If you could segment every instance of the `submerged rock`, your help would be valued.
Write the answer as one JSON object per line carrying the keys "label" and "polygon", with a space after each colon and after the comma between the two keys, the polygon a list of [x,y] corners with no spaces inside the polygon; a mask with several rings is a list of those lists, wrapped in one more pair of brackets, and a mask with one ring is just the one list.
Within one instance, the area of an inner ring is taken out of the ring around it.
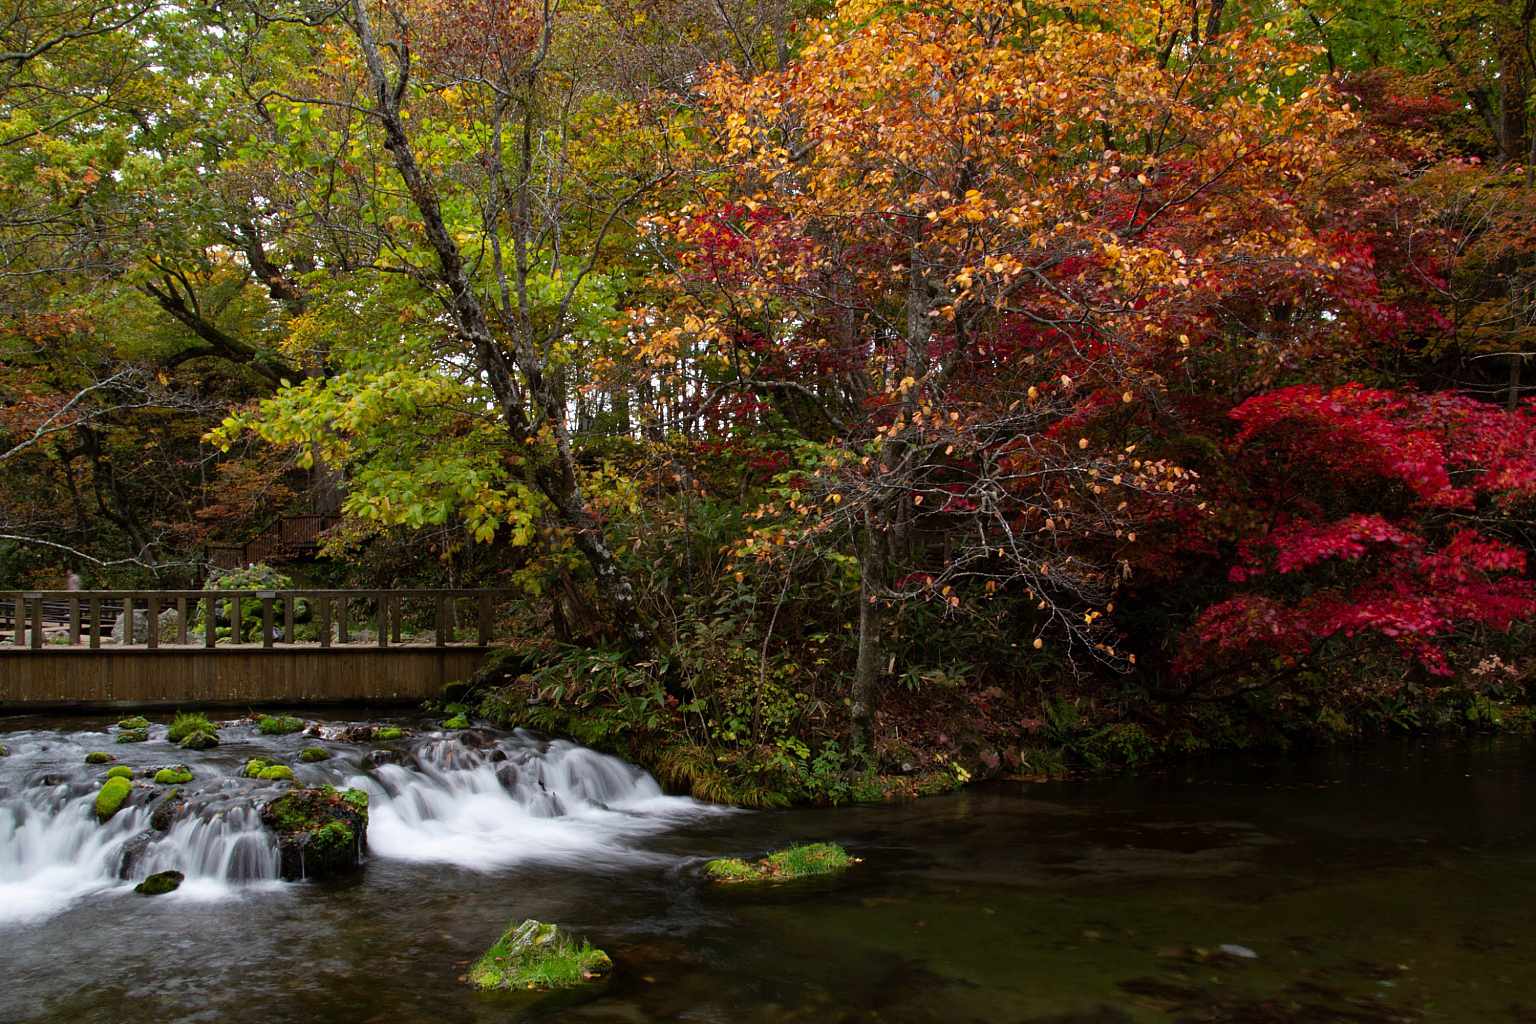
{"label": "submerged rock", "polygon": [[301,752],[300,757],[301,761],[308,763],[312,763],[327,760],[332,756],[330,752],[322,747],[315,746],[306,748]]}
{"label": "submerged rock", "polygon": [[120,744],[137,743],[146,742],[149,738],[149,733],[147,729],[139,729],[135,730],[122,730],[117,735],[115,741]]}
{"label": "submerged rock", "polygon": [[316,879],[338,876],[357,869],[366,851],[366,833],[368,820],[367,793],[352,788],[344,792],[328,787],[296,789],[266,804],[261,811],[261,822],[277,834],[280,853],[280,874],[285,880]]}
{"label": "submerged rock", "polygon": [[155,831],[166,832],[183,815],[189,805],[182,797],[179,789],[172,789],[167,792],[161,800],[157,802],[151,814],[150,824]]}
{"label": "submerged rock", "polygon": [[174,891],[179,888],[185,877],[181,871],[169,870],[150,875],[137,885],[134,890],[137,893],[149,896],[161,895]]}
{"label": "submerged rock", "polygon": [[385,749],[379,749],[370,752],[361,758],[360,765],[365,769],[374,769],[387,764],[401,765],[406,763],[408,757],[400,751]]}
{"label": "submerged rock", "polygon": [[208,749],[219,745],[219,740],[216,734],[202,731],[196,731],[188,734],[179,742],[178,746],[183,749],[196,750]]}
{"label": "submerged rock", "polygon": [[473,965],[467,976],[469,983],[480,990],[560,989],[582,985],[602,978],[611,972],[613,965],[608,955],[585,940],[579,941],[556,925],[528,919],[507,929],[494,945]]}

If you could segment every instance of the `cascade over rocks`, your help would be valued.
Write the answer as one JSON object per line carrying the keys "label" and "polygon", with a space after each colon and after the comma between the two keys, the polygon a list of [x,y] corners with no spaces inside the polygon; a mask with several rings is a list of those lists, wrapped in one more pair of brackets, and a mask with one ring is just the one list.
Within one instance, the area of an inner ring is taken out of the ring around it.
{"label": "cascade over rocks", "polygon": [[284,880],[319,879],[340,876],[359,868],[367,847],[368,799],[366,792],[354,789],[340,791],[331,787],[295,789],[266,804],[261,811],[261,823],[277,834],[280,857],[280,875]]}

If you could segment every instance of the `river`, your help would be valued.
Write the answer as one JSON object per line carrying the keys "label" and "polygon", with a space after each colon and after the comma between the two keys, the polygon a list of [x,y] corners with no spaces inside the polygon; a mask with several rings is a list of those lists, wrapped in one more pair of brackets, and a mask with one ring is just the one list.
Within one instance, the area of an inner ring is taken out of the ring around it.
{"label": "river", "polygon": [[[313,738],[259,736],[250,725],[226,726],[221,747],[195,754],[167,746],[162,722],[148,743],[115,746],[103,719],[0,719],[0,894],[0,1022],[33,1022],[588,1022],[1122,1024],[1126,1022],[1536,1022],[1536,746],[1518,739],[1388,743],[1277,760],[1223,759],[1132,778],[1038,784],[998,782],[919,802],[826,810],[738,813],[666,795],[640,770],[571,745],[497,733],[496,760],[412,719],[411,764],[360,769],[367,746],[326,740],[332,760],[300,765],[296,753]],[[274,756],[294,765],[301,782],[363,785],[372,795],[367,866],[346,882],[277,882],[274,847],[247,808],[263,784],[235,777],[250,756]],[[473,993],[459,978],[510,921],[528,916],[562,923],[609,951],[618,967],[606,986],[574,996]],[[82,764],[88,750],[105,750],[132,767],[188,763],[206,812],[143,846],[145,813],[132,807],[98,827],[88,806],[105,768]],[[712,887],[700,873],[704,859],[820,839],[839,841],[864,861],[843,876],[760,888]],[[180,892],[146,899],[117,876],[131,849],[131,876],[175,866],[190,876]]]}

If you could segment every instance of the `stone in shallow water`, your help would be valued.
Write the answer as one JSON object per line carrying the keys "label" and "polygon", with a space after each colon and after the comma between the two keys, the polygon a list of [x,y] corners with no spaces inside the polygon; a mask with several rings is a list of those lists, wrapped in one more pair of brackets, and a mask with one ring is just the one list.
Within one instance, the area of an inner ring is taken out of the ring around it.
{"label": "stone in shallow water", "polygon": [[358,868],[366,851],[366,835],[368,819],[367,794],[360,790],[339,791],[331,787],[294,789],[265,805],[261,812],[261,821],[279,837],[280,873],[285,880],[320,879],[345,874]]}
{"label": "stone in shallow water", "polygon": [[509,928],[469,971],[467,979],[474,987],[485,990],[557,989],[574,987],[602,978],[611,972],[613,965],[608,955],[584,940],[580,941],[556,925],[529,919]]}
{"label": "stone in shallow water", "polygon": [[184,880],[184,876],[182,872],[171,870],[153,874],[147,877],[135,887],[134,892],[144,895],[152,896],[165,894],[176,890]]}

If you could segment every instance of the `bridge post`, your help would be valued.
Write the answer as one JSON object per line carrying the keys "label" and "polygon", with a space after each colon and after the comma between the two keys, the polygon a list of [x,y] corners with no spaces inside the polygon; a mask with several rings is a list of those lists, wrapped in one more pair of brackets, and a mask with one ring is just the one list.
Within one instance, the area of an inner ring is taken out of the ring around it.
{"label": "bridge post", "polygon": [[331,635],[331,601],[329,597],[322,596],[317,599],[319,605],[320,623],[320,647],[329,648],[332,642]]}
{"label": "bridge post", "polygon": [[441,647],[447,644],[448,617],[445,613],[445,599],[439,594],[434,601],[436,606],[435,613],[435,645]]}
{"label": "bridge post", "polygon": [[283,608],[283,623],[284,643],[291,645],[296,642],[295,631],[295,605],[296,601],[293,595],[290,593],[282,598]]}
{"label": "bridge post", "polygon": [[389,599],[391,619],[391,641],[397,645],[401,642],[402,634],[402,601],[398,595],[391,595]]}
{"label": "bridge post", "polygon": [[185,647],[188,643],[188,608],[186,596],[178,596],[176,600],[177,618],[177,644]]}
{"label": "bridge post", "polygon": [[216,594],[210,592],[201,598],[204,613],[205,625],[203,646],[210,649],[215,647],[217,639],[216,624],[218,605]]}
{"label": "bridge post", "polygon": [[244,643],[243,629],[242,600],[241,595],[237,592],[233,592],[231,599],[232,603],[231,622],[231,639],[234,644],[239,645]]}
{"label": "bridge post", "polygon": [[69,616],[69,645],[73,647],[79,644],[81,628],[81,614],[80,599],[72,596],[69,600],[70,609]]}
{"label": "bridge post", "polygon": [[101,600],[96,597],[90,597],[88,601],[88,640],[89,648],[94,650],[100,648],[100,632]]}
{"label": "bridge post", "polygon": [[478,599],[478,640],[480,646],[489,647],[491,643],[492,621],[492,606],[489,594],[481,593]]}
{"label": "bridge post", "polygon": [[385,592],[379,591],[376,596],[377,645],[381,648],[387,648],[389,641],[389,610],[390,602]]}
{"label": "bridge post", "polygon": [[343,645],[349,642],[347,615],[348,611],[348,599],[344,595],[337,598],[337,609],[336,613],[337,627],[337,641]]}
{"label": "bridge post", "polygon": [[32,634],[30,638],[30,647],[35,650],[41,649],[43,637],[43,605],[42,594],[29,595],[34,602],[32,613]]}
{"label": "bridge post", "polygon": [[[147,622],[146,637],[146,643],[149,650],[156,650],[159,646],[159,624],[160,600],[158,595],[151,593],[146,599]],[[130,636],[132,631],[130,621]]]}
{"label": "bridge post", "polygon": [[274,641],[273,633],[274,617],[274,603],[275,593],[265,592],[259,595],[262,606],[262,637],[261,642],[263,648],[271,649]]}

